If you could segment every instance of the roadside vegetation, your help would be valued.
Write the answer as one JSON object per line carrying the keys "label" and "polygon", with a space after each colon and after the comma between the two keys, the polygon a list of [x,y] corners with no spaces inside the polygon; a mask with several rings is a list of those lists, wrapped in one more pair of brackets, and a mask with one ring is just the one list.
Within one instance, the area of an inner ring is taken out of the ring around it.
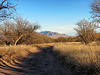
{"label": "roadside vegetation", "polygon": [[[20,45],[16,46],[1,46],[0,49],[0,60],[1,60],[1,58],[5,61],[12,64],[17,60],[21,60],[23,58],[27,57],[28,55],[29,54],[33,52],[37,52],[38,51],[36,47],[33,47],[29,45],[28,46],[26,45]],[[4,61],[0,61],[0,64],[3,64],[4,66],[3,62]]]}
{"label": "roadside vegetation", "polygon": [[100,75],[100,46],[96,45],[95,43],[90,45],[84,45],[80,43],[77,43],[73,42],[71,43],[61,43],[55,44],[54,49],[54,53],[55,57],[59,60],[60,64],[69,68],[70,68],[70,69],[72,73],[72,75]]}
{"label": "roadside vegetation", "polygon": [[37,53],[41,51],[38,49],[43,48],[54,45],[52,42],[52,44],[50,43],[47,44],[41,44],[27,45],[20,45],[14,46],[16,45],[4,46],[0,46],[0,65],[5,65],[6,67],[7,63],[14,64],[20,61],[21,60],[22,60],[27,57],[28,57],[28,55],[32,53]]}
{"label": "roadside vegetation", "polygon": [[[62,66],[63,66],[70,69],[72,73],[72,75],[100,75],[100,33],[97,33],[95,29],[96,28],[100,28],[100,26],[98,26],[98,23],[100,23],[100,16],[97,14],[100,14],[100,0],[94,0],[94,1],[91,5],[92,12],[92,17],[93,21],[92,22],[88,22],[90,21],[84,19],[76,23],[77,27],[75,29],[77,33],[77,36],[65,38],[66,37],[61,37],[54,39],[55,38],[51,38],[45,35],[42,35],[36,32],[40,27],[41,26],[36,23],[31,23],[27,20],[20,17],[14,17],[12,13],[7,10],[13,9],[13,12],[15,12],[15,7],[17,6],[11,6],[9,2],[11,0],[2,0],[0,6],[0,21],[2,21],[2,23],[0,25],[0,65],[4,65],[5,61],[11,64],[15,64],[13,63],[17,61],[15,60],[20,60],[26,57],[30,54],[35,52],[39,52],[39,50],[37,49],[42,48],[48,46],[53,46],[54,44],[54,49],[53,53],[54,55]],[[9,19],[12,18],[13,16],[13,21],[10,20],[6,21],[5,20],[9,18]],[[10,5],[6,5],[6,3],[8,4]],[[4,10],[5,12],[5,13],[3,12]],[[4,8],[5,6],[5,10]]]}

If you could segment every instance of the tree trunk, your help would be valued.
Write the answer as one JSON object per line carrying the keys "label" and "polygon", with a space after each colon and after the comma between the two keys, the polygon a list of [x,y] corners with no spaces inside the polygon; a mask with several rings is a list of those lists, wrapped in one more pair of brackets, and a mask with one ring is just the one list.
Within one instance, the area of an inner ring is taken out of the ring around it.
{"label": "tree trunk", "polygon": [[18,36],[20,37],[15,41],[15,46],[17,43],[24,35],[20,35],[22,36]]}

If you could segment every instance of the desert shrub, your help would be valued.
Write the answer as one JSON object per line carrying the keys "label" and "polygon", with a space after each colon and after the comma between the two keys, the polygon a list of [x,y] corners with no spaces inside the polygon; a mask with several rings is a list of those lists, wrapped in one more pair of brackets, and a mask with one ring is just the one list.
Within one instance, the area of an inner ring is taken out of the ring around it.
{"label": "desert shrub", "polygon": [[[26,36],[20,39],[21,40],[17,43],[20,44],[28,44],[26,45],[31,44],[37,44],[48,43],[52,43],[53,41],[53,39],[45,35],[42,35],[36,32],[34,32],[33,35]],[[26,39],[27,39],[27,40],[26,41]]]}
{"label": "desert shrub", "polygon": [[60,37],[56,39],[55,38],[55,42],[66,42],[68,40],[64,37]]}
{"label": "desert shrub", "polygon": [[96,33],[96,42],[99,46],[100,44],[100,33]]}
{"label": "desert shrub", "polygon": [[69,37],[67,38],[67,42],[80,42],[80,38],[76,36],[74,37]]}

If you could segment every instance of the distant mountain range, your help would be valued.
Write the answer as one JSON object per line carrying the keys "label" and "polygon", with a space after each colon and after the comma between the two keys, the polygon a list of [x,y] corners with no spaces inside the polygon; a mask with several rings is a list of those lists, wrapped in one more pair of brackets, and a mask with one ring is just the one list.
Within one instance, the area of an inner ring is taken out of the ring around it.
{"label": "distant mountain range", "polygon": [[40,34],[43,34],[48,36],[52,38],[55,38],[64,37],[66,38],[71,37],[65,34],[61,34],[56,32],[46,31],[41,31]]}

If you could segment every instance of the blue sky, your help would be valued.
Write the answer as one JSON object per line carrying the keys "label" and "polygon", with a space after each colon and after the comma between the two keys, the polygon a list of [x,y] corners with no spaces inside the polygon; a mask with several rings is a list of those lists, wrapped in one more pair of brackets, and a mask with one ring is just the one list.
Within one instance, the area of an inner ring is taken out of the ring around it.
{"label": "blue sky", "polygon": [[85,18],[85,19],[89,20],[87,19],[91,17],[91,15],[90,11],[91,11],[90,7],[92,0],[19,0],[18,2],[17,11],[19,15],[20,16],[21,16],[28,19],[29,21],[33,23],[38,22],[38,23],[41,27],[41,29],[37,31],[45,31],[45,30],[49,31],[53,31],[66,34],[69,35],[74,35],[77,33],[72,29],[77,26],[74,24],[81,20]]}

